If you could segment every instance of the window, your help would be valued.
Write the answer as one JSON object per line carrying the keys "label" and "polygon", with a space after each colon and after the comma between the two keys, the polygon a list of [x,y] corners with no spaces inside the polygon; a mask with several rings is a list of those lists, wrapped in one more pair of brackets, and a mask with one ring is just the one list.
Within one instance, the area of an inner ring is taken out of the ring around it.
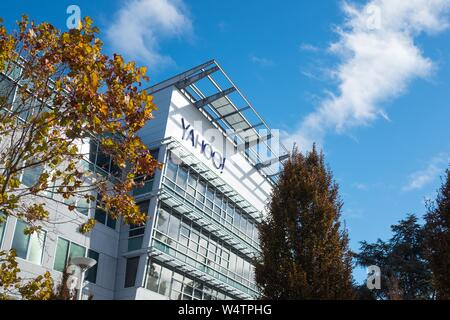
{"label": "window", "polygon": [[176,177],[178,168],[178,166],[171,161],[169,160],[166,165],[166,181],[169,180],[168,182],[171,187],[174,187],[175,184],[173,183],[176,181]]}
{"label": "window", "polygon": [[111,166],[111,157],[101,150],[101,147],[99,147],[97,151],[97,154],[96,165],[102,169],[107,172],[110,172]]}
{"label": "window", "polygon": [[73,205],[78,213],[88,216],[91,205],[87,198],[84,196],[88,194],[78,194],[64,201],[67,205]]}
{"label": "window", "polygon": [[114,162],[111,156],[102,150],[102,148],[96,140],[97,139],[91,138],[89,143],[90,147],[89,150],[89,160],[91,163],[96,165],[96,167],[101,169],[99,173],[106,174],[111,173],[114,177],[119,177],[122,175],[122,171]]}
{"label": "window", "polygon": [[88,257],[93,259],[98,262],[97,263],[87,271],[85,278],[88,281],[95,284],[96,283],[98,266],[99,262],[99,253],[96,252],[96,251],[89,249],[88,252]]}
{"label": "window", "polygon": [[65,268],[70,261],[71,258],[78,257],[86,257],[86,248],[62,238],[58,238],[57,247],[55,257],[54,265],[53,269],[58,271],[63,272]]}
{"label": "window", "polygon": [[[206,272],[212,276],[222,281],[238,281],[239,285],[243,285],[253,290],[254,279],[249,277],[251,262],[237,256],[227,244],[194,223],[168,206],[164,205],[159,211],[159,216],[154,233],[154,244],[159,248],[170,255],[182,260],[187,264],[200,270]],[[185,296],[195,299],[196,297],[195,292]],[[174,299],[174,296],[178,297],[178,293],[171,293],[168,297]],[[158,287],[156,293],[164,289]],[[246,279],[241,278],[244,274]]]}
{"label": "window", "polygon": [[146,288],[152,291],[157,292],[158,292],[158,288],[160,275],[161,271],[161,266],[160,266],[153,263],[150,266],[148,273],[148,277],[147,284]]}
{"label": "window", "polygon": [[128,258],[127,261],[126,267],[125,284],[125,288],[127,288],[135,286],[136,277],[138,268],[139,261],[139,257],[135,257],[131,258]]}
{"label": "window", "polygon": [[161,273],[159,288],[159,293],[166,296],[169,296],[170,291],[170,287],[172,275],[172,271],[166,268],[162,268]]}
{"label": "window", "polygon": [[0,75],[0,106],[2,110],[5,105],[9,106],[7,107],[9,108],[12,103],[14,98],[15,88],[14,82],[10,80],[6,77],[2,75]]}
{"label": "window", "polygon": [[170,216],[168,212],[164,209],[162,207],[159,211],[157,227],[157,229],[163,233],[167,234],[167,232],[169,224],[169,220]]}
{"label": "window", "polygon": [[[44,167],[40,165],[35,165],[25,168],[23,171],[22,179],[22,183],[27,187],[31,187],[35,185],[38,181],[39,178],[43,172],[44,171]],[[32,160],[35,161],[37,160]]]}
{"label": "window", "polygon": [[76,211],[77,211],[82,214],[87,216],[89,215],[90,205],[90,201],[84,196],[86,195],[80,195],[77,200],[76,205]]}
{"label": "window", "polygon": [[44,245],[45,244],[46,232],[44,231],[37,231],[30,235],[24,233],[29,226],[29,225],[21,220],[17,220],[12,245],[12,249],[15,249],[17,256],[21,258],[37,264],[41,264]]}
{"label": "window", "polygon": [[199,181],[196,194],[196,201],[195,203],[198,207],[202,208],[205,201],[205,196],[204,196],[206,189],[206,183],[203,181]]}
{"label": "window", "polygon": [[178,171],[177,180],[176,182],[178,187],[177,186],[177,191],[182,192],[186,189],[187,182],[188,176],[188,169],[184,167],[180,167]]}
{"label": "window", "polygon": [[207,285],[198,281],[193,280],[189,276],[185,276],[167,267],[161,266],[159,263],[153,262],[148,266],[146,289],[157,292],[173,300],[211,300],[219,298],[224,298],[230,299],[232,298],[218,291],[213,289]]}
{"label": "window", "polygon": [[153,186],[154,176],[153,175],[151,176],[144,176],[136,178],[135,181],[139,185],[134,188],[132,192],[134,196],[137,196],[150,193],[152,190]]}
{"label": "window", "polygon": [[172,215],[170,217],[170,221],[168,233],[169,237],[170,237],[175,240],[179,239],[178,238],[178,234],[180,225],[180,220],[176,217]]}
{"label": "window", "polygon": [[115,219],[108,215],[106,211],[103,209],[103,205],[100,194],[97,197],[95,213],[95,217],[94,215],[95,220],[107,226],[112,229],[116,230],[116,219]]}
{"label": "window", "polygon": [[[142,246],[143,237],[145,230],[145,224],[140,225],[136,225],[130,224],[129,234],[128,247],[128,251],[139,250]],[[137,204],[141,212],[146,214],[148,213],[150,201],[148,199],[147,201],[141,202]]]}
{"label": "window", "polygon": [[7,218],[5,214],[2,212],[0,212],[0,249],[1,247],[2,241]]}

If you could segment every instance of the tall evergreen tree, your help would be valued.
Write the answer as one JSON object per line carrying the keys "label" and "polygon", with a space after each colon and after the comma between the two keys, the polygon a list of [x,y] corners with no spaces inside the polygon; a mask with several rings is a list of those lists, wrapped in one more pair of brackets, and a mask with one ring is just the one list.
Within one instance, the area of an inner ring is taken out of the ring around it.
{"label": "tall evergreen tree", "polygon": [[274,188],[267,218],[259,226],[262,253],[256,262],[255,274],[257,283],[261,289],[263,298],[270,299],[349,299],[353,298],[351,255],[348,246],[348,236],[340,222],[342,204],[339,194],[339,186],[333,181],[332,172],[325,166],[323,153],[318,153],[315,147],[306,156],[295,150],[289,160],[285,163],[283,171],[277,184]]}
{"label": "tall evergreen tree", "polygon": [[393,234],[392,238],[386,242],[380,239],[375,243],[361,242],[360,253],[355,256],[358,264],[365,267],[375,265],[381,269],[381,290],[374,290],[377,297],[381,299],[405,299],[409,300],[418,299],[429,299],[433,297],[434,291],[431,285],[431,274],[428,263],[425,258],[425,253],[423,239],[423,229],[418,223],[417,217],[413,215],[408,215],[405,220],[400,220],[398,224],[391,226]]}
{"label": "tall evergreen tree", "polygon": [[446,181],[444,181],[438,193],[436,201],[428,203],[428,210],[425,216],[425,238],[427,250],[427,257],[429,261],[433,276],[433,285],[436,290],[438,299],[450,299],[450,167],[446,172]]}

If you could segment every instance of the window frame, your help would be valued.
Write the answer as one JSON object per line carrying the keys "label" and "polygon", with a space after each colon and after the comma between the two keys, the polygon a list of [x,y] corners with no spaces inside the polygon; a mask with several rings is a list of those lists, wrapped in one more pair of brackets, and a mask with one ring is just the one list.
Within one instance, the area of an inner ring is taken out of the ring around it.
{"label": "window frame", "polygon": [[[33,233],[34,234],[27,235],[22,232],[23,236],[27,237],[26,251],[26,255],[25,258],[18,256],[16,257],[18,258],[33,264],[42,266],[45,247],[47,240],[47,232],[44,228],[40,230]],[[43,234],[43,239],[42,244],[40,250],[41,248],[40,258],[38,264],[34,261],[30,260],[30,247],[31,240],[33,236],[37,236],[38,237],[37,241],[40,241],[39,236],[42,232]],[[22,223],[29,227],[29,224],[19,219],[16,219],[11,245],[11,249],[16,249],[13,247],[14,241],[16,237],[17,227],[19,223]]]}
{"label": "window frame", "polygon": [[55,252],[54,254],[52,270],[54,270],[60,272],[64,272],[57,269],[55,269],[56,258],[57,254],[59,240],[61,239],[68,242],[69,244],[67,248],[67,251],[65,255],[64,264],[64,268],[67,267],[69,260],[69,254],[71,250],[72,244],[74,244],[85,249],[85,251],[83,257],[87,257],[87,252],[90,249],[76,242],[70,240],[66,238],[61,236],[57,236],[57,239],[55,248]]}

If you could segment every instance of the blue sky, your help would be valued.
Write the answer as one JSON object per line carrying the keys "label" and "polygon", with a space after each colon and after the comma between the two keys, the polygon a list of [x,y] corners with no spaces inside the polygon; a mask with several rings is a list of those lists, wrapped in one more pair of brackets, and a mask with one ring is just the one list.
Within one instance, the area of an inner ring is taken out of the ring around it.
{"label": "blue sky", "polygon": [[[271,126],[282,130],[287,144],[295,142],[305,149],[315,140],[324,149],[327,161],[340,185],[344,206],[343,215],[350,233],[352,249],[358,249],[358,241],[389,237],[391,225],[409,213],[424,214],[424,198],[434,197],[442,175],[450,160],[450,59],[449,0],[383,0],[361,1],[283,1],[221,1],[155,0],[47,1],[18,0],[0,3],[0,15],[10,29],[24,12],[37,21],[48,21],[61,28],[66,28],[66,8],[71,4],[79,5],[82,15],[90,15],[102,31],[101,36],[109,53],[118,52],[148,67],[153,83],[215,57]],[[362,280],[363,271],[355,271],[356,279]]]}

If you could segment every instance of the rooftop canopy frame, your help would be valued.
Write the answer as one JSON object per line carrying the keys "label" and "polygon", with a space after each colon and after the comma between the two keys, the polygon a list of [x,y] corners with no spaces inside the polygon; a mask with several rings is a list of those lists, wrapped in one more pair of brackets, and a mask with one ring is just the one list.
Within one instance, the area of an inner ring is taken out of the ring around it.
{"label": "rooftop canopy frame", "polygon": [[280,170],[279,163],[288,158],[289,153],[280,141],[271,141],[273,137],[278,137],[258,113],[253,106],[215,60],[211,60],[146,89],[150,95],[160,91],[173,86],[182,92],[192,104],[204,114],[235,146],[244,156],[271,184],[277,181]]}

